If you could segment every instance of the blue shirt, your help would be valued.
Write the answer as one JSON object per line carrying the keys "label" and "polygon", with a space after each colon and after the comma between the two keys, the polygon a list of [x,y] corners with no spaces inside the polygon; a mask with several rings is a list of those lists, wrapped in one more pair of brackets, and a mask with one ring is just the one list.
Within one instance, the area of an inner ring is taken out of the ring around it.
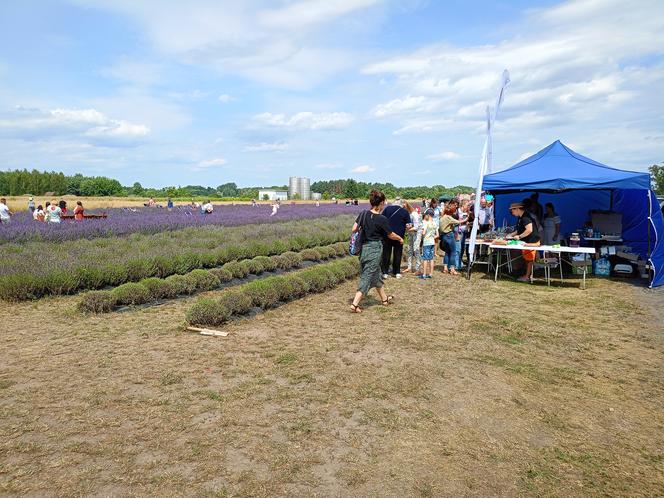
{"label": "blue shirt", "polygon": [[405,208],[395,205],[390,205],[385,208],[382,213],[388,220],[391,230],[403,238],[405,234],[406,224],[411,222],[409,213]]}

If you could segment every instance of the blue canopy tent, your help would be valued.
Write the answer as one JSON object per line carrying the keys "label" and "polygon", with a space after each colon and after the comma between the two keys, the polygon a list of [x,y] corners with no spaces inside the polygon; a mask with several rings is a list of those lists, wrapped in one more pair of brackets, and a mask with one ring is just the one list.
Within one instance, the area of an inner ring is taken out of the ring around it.
{"label": "blue canopy tent", "polygon": [[519,201],[535,192],[540,192],[540,203],[552,202],[562,219],[561,233],[568,233],[582,226],[590,209],[611,210],[622,213],[622,237],[625,244],[629,246],[651,265],[653,271],[650,287],[664,285],[664,220],[655,193],[650,190],[650,174],[615,169],[578,154],[557,140],[546,148],[503,171],[485,176],[481,187],[495,196],[495,218],[497,226],[508,220],[512,221],[508,209],[510,203]]}

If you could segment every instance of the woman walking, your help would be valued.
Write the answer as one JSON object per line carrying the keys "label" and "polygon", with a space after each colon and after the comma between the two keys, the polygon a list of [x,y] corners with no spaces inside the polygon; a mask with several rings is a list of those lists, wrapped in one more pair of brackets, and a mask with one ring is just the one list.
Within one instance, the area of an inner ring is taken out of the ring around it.
{"label": "woman walking", "polygon": [[408,239],[407,258],[407,267],[403,272],[409,272],[413,271],[417,274],[419,274],[421,269],[421,248],[420,248],[422,240],[422,223],[420,213],[407,202],[405,202],[404,207],[409,213],[411,221],[409,226],[407,226]]}
{"label": "woman walking", "polygon": [[457,260],[457,246],[455,234],[455,227],[462,222],[454,217],[456,215],[458,204],[454,199],[446,204],[444,212],[440,219],[440,232],[442,247],[445,253],[443,261],[443,273],[448,273],[452,275],[459,275],[456,270]]}
{"label": "woman walking", "polygon": [[383,247],[383,237],[398,241],[403,245],[403,238],[391,231],[387,218],[381,214],[385,206],[386,199],[384,193],[372,189],[369,198],[371,209],[363,212],[357,218],[352,230],[356,232],[361,228],[362,249],[360,256],[360,277],[357,291],[351,305],[351,311],[357,313],[362,311],[359,306],[361,301],[371,288],[375,288],[384,306],[389,305],[394,297],[386,294],[383,288],[383,279],[381,269],[381,263]]}

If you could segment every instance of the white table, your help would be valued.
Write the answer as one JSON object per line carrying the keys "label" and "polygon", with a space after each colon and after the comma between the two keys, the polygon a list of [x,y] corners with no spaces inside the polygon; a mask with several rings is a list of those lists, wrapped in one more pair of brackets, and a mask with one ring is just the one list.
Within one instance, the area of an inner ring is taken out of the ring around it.
{"label": "white table", "polygon": [[[470,279],[470,273],[472,268],[475,264],[487,266],[487,273],[491,272],[493,268],[492,260],[491,255],[489,251],[490,246],[492,245],[492,241],[476,240],[475,249],[475,253],[473,256],[473,265],[468,264],[467,271],[467,278]],[[468,246],[470,245],[470,241],[468,237],[465,241],[465,245]],[[482,247],[487,247],[486,251],[483,255]],[[484,257],[487,259],[480,259]]]}
{"label": "white table", "polygon": [[[587,254],[596,254],[596,248],[582,247],[554,246],[542,245],[538,246],[518,245],[490,244],[489,248],[496,251],[497,255],[497,261],[495,267],[495,272],[494,281],[497,281],[498,273],[500,267],[507,265],[511,266],[512,260],[508,252],[508,261],[501,264],[501,255],[503,251],[516,250],[530,250],[546,252],[557,254],[558,260],[558,264],[562,266],[562,253]],[[585,289],[586,285],[586,265],[583,265],[583,273],[582,288]],[[532,282],[532,273],[531,280]]]}

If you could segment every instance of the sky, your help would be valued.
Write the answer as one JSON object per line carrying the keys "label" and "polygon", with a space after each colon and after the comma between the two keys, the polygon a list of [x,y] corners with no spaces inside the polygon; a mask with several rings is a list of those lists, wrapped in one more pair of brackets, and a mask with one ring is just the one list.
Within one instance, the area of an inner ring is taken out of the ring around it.
{"label": "sky", "polygon": [[580,153],[614,167],[640,171],[664,160],[664,0],[576,0],[572,1],[434,0],[187,0],[10,0],[0,2],[0,170],[23,168],[110,176],[129,186],[136,181],[151,187],[195,184],[215,187],[231,181],[241,186],[285,185],[289,176],[306,176],[316,180],[346,178],[399,185],[475,185],[484,140],[486,105],[494,106],[503,69],[509,70],[511,80],[493,130],[494,170],[504,169],[559,139]]}

